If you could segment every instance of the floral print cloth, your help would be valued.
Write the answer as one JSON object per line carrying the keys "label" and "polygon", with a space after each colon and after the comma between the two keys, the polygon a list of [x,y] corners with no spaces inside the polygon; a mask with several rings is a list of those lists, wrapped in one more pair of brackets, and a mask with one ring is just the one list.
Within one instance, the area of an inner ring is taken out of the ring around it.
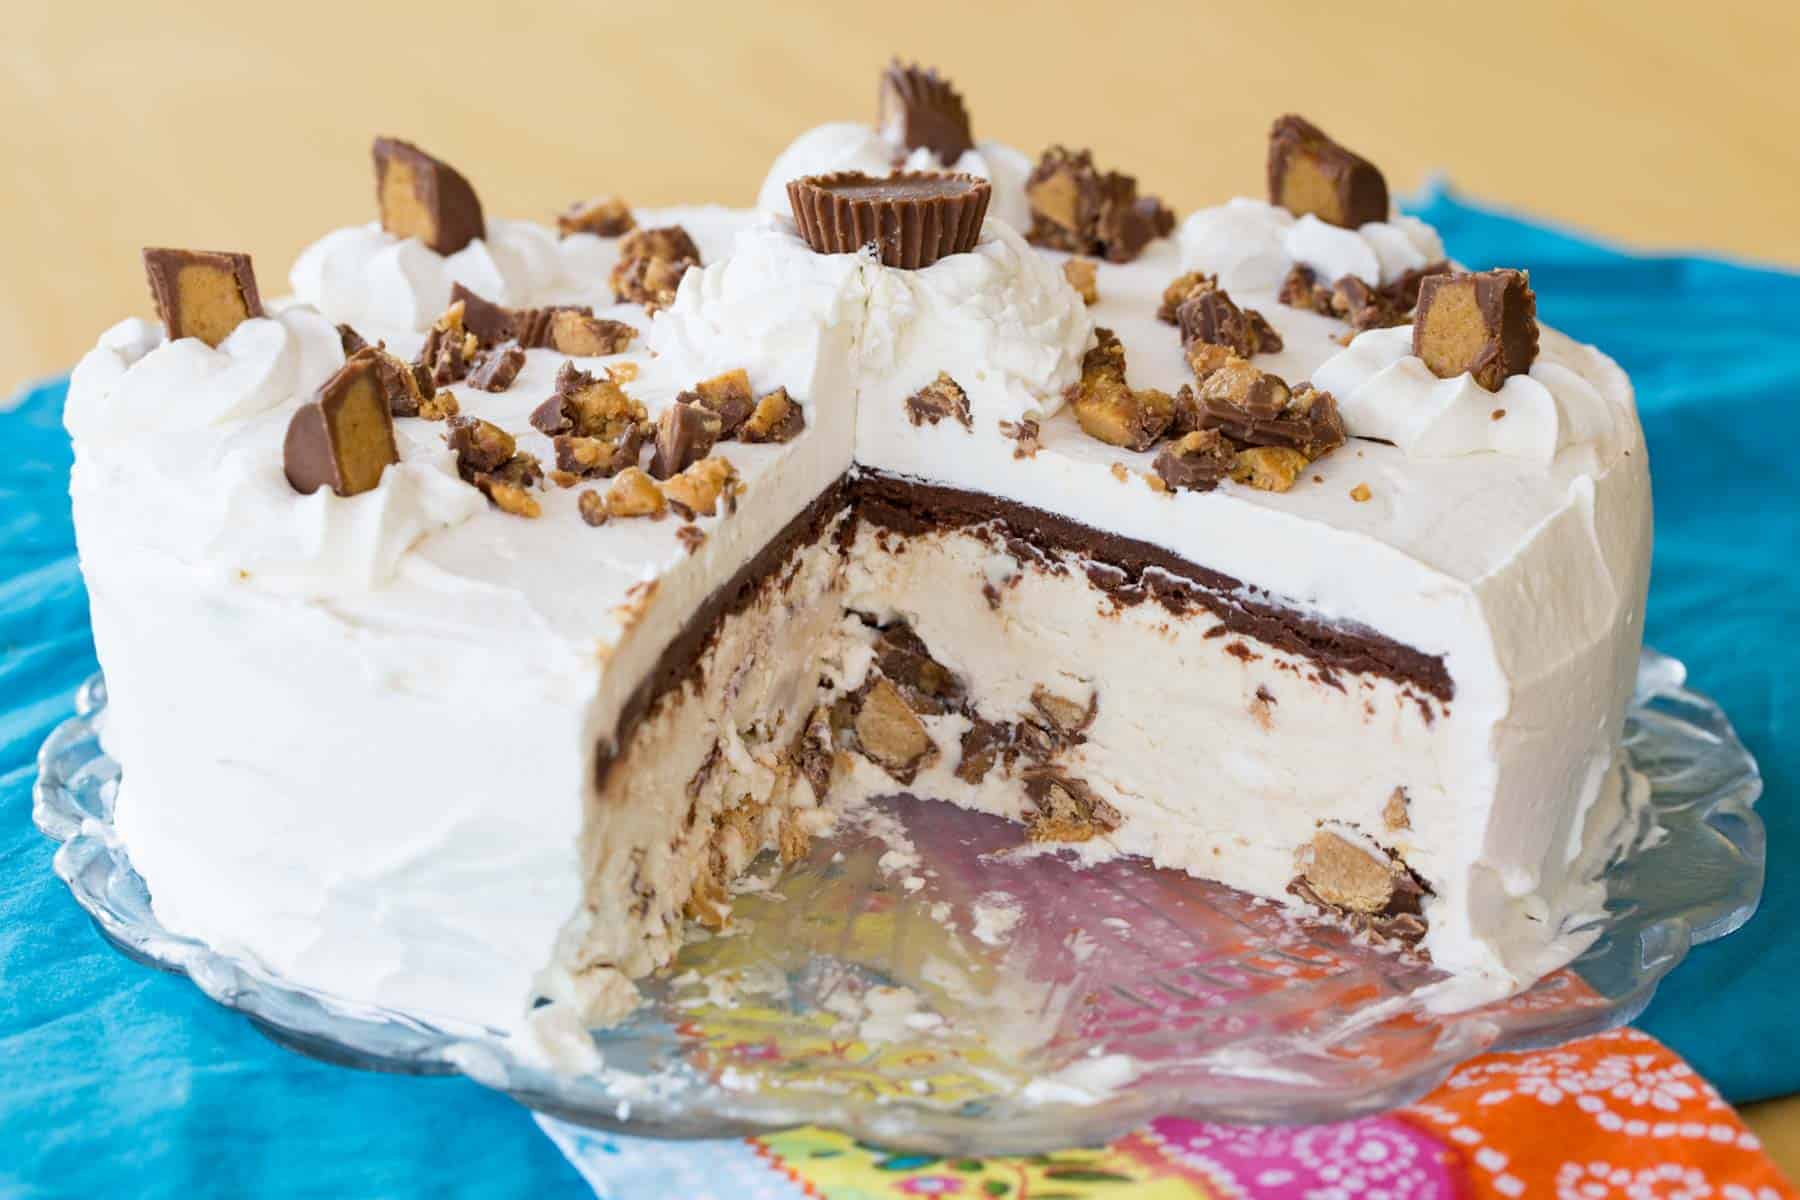
{"label": "floral print cloth", "polygon": [[1016,1157],[954,1158],[885,1152],[829,1131],[809,1127],[745,1140],[673,1144],[597,1133],[540,1117],[539,1121],[601,1196],[609,1200],[896,1200],[949,1196],[964,1200],[1218,1200],[1239,1197],[1275,1200],[1429,1200],[1535,1197],[1584,1200],[1797,1200],[1794,1192],[1729,1105],[1681,1059],[1645,1033],[1626,1028],[1537,1052],[1492,1054],[1469,1061],[1422,1101],[1382,1116],[1316,1126],[1236,1127],[1165,1117],[1100,1149]]}

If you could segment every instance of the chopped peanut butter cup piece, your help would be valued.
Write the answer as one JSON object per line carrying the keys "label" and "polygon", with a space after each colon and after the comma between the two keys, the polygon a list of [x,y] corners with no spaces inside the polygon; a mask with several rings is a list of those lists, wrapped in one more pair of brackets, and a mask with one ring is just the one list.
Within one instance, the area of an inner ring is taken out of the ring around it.
{"label": "chopped peanut butter cup piece", "polygon": [[1424,277],[1448,270],[1440,263],[1407,273],[1385,285],[1375,288],[1357,276],[1345,275],[1327,287],[1310,268],[1297,263],[1284,279],[1279,295],[1281,303],[1344,320],[1349,323],[1352,333],[1407,324]]}
{"label": "chopped peanut butter cup piece", "polygon": [[627,429],[647,425],[646,410],[642,404],[630,398],[611,375],[596,376],[565,362],[556,379],[556,391],[532,413],[529,419],[533,427],[548,435],[570,434],[616,441]]}
{"label": "chopped peanut butter cup piece", "polygon": [[965,687],[953,672],[933,658],[924,642],[906,622],[897,621],[879,629],[879,634],[874,645],[877,667],[898,687],[907,703],[916,713],[938,715],[956,708],[965,696]]}
{"label": "chopped peanut butter cup piece", "polygon": [[929,149],[945,167],[952,167],[973,145],[970,121],[963,98],[934,70],[902,64],[897,57],[882,74],[879,88],[877,129],[890,144],[902,150]]}
{"label": "chopped peanut butter cup piece", "polygon": [[690,268],[702,265],[699,249],[680,225],[636,230],[626,235],[620,245],[620,257],[611,272],[610,281],[616,299],[622,302],[640,303],[653,312],[672,303],[681,279]]}
{"label": "chopped peanut butter cup piece", "polygon": [[618,237],[635,229],[635,221],[629,207],[619,196],[607,196],[574,203],[557,216],[556,221],[559,233],[564,236],[580,233],[586,233],[604,237]]}
{"label": "chopped peanut butter cup piece", "polygon": [[596,317],[573,309],[564,308],[551,311],[546,340],[548,347],[564,354],[577,357],[597,357],[623,353],[636,335],[636,329],[627,323]]}
{"label": "chopped peanut butter cup piece", "polygon": [[1122,819],[1116,808],[1095,793],[1087,783],[1052,767],[1041,766],[1028,769],[1024,774],[1024,789],[1037,811],[1027,820],[1029,840],[1043,842],[1081,842],[1118,828]]}
{"label": "chopped peanut butter cup piece", "polygon": [[1153,468],[1159,478],[1172,489],[1182,490],[1211,491],[1229,475],[1234,464],[1235,454],[1233,448],[1217,430],[1196,430],[1164,445],[1155,458]]}
{"label": "chopped peanut butter cup piece", "polygon": [[1426,927],[1421,915],[1423,897],[1431,893],[1420,878],[1389,851],[1372,849],[1329,829],[1321,829],[1310,842],[1299,848],[1295,857],[1296,875],[1287,890],[1319,908],[1336,911],[1372,933],[1414,943],[1422,937]]}
{"label": "chopped peanut butter cup piece", "polygon": [[526,355],[520,347],[510,344],[481,351],[471,366],[466,381],[472,387],[492,393],[504,392],[512,385],[525,364]]}
{"label": "chopped peanut butter cup piece", "polygon": [[1185,388],[1175,401],[1175,425],[1182,431],[1215,429],[1238,445],[1280,447],[1296,451],[1309,462],[1341,446],[1347,437],[1334,397],[1306,383],[1290,389],[1284,381],[1228,353],[1222,362],[1193,353],[1203,348],[1216,349],[1197,341],[1190,349],[1189,358],[1201,382],[1197,391]]}
{"label": "chopped peanut butter cup piece", "polygon": [[284,446],[284,467],[287,480],[298,493],[309,494],[327,486],[341,496],[353,496],[377,487],[386,467],[399,461],[392,418],[377,359],[372,352],[356,356],[322,384],[313,400],[302,405],[289,423]]}
{"label": "chopped peanut butter cup piece", "polygon": [[730,495],[736,482],[736,470],[728,460],[717,457],[708,457],[692,463],[682,472],[667,479],[662,486],[663,493],[670,503],[685,508],[688,514],[710,516],[715,514],[720,497]]}
{"label": "chopped peanut butter cup piece", "polygon": [[720,420],[720,438],[732,438],[755,411],[756,405],[746,369],[738,368],[698,382],[691,389],[680,393],[676,399],[707,409]]}
{"label": "chopped peanut butter cup piece", "polygon": [[455,300],[436,321],[429,332],[416,361],[418,366],[428,373],[432,384],[441,386],[464,379],[480,346],[479,338],[464,328],[465,302]]}
{"label": "chopped peanut butter cup piece", "polygon": [[478,198],[468,181],[453,168],[403,140],[382,137],[375,140],[372,151],[376,172],[379,212],[383,229],[400,238],[416,238],[441,255],[450,255],[464,248],[469,242],[485,235],[483,214]]}
{"label": "chopped peanut butter cup piece", "polygon": [[1091,692],[1086,701],[1077,701],[1051,691],[1041,684],[1034,686],[1030,696],[1031,705],[1043,724],[1055,732],[1064,746],[1080,745],[1085,739],[1086,730],[1093,724],[1098,712],[1098,692]]}
{"label": "chopped peanut butter cup piece", "polygon": [[718,416],[701,406],[677,400],[671,403],[658,417],[650,472],[656,479],[667,480],[708,455],[719,437],[721,426]]}
{"label": "chopped peanut butter cup piece", "polygon": [[469,416],[460,416],[453,420],[447,438],[448,445],[456,457],[459,472],[466,480],[476,474],[497,472],[511,461],[517,451],[516,440],[502,428],[486,420]]}
{"label": "chopped peanut butter cup piece", "polygon": [[892,682],[880,677],[865,692],[856,711],[853,726],[857,742],[863,754],[901,784],[909,784],[923,765],[937,757],[938,749],[921,721]]}
{"label": "chopped peanut butter cup piece", "polygon": [[1100,172],[1094,165],[1090,150],[1073,151],[1055,145],[1045,152],[1027,179],[1026,190],[1032,218],[1027,237],[1033,244],[1122,263],[1136,258],[1150,241],[1171,232],[1174,215],[1154,197],[1138,197],[1136,178],[1117,172]]}
{"label": "chopped peanut butter cup piece", "polygon": [[992,721],[970,713],[971,726],[960,738],[960,759],[953,773],[968,783],[980,783],[1002,757],[1009,756],[1012,751],[1013,727],[1008,724]]}
{"label": "chopped peanut butter cup piece", "polygon": [[143,249],[143,261],[153,301],[170,340],[193,337],[215,348],[244,320],[264,317],[250,256],[246,254],[151,247]]}
{"label": "chopped peanut butter cup piece", "polygon": [[798,436],[805,429],[805,416],[800,406],[791,399],[783,386],[761,397],[751,415],[738,430],[738,438],[745,443],[786,443]]}
{"label": "chopped peanut butter cup piece", "polygon": [[1308,459],[1298,451],[1286,447],[1262,446],[1241,450],[1234,457],[1229,474],[1232,480],[1264,491],[1283,492],[1290,490],[1308,464]]}
{"label": "chopped peanut butter cup piece", "polygon": [[974,428],[967,394],[948,374],[940,371],[935,380],[907,398],[904,403],[908,418],[914,426],[929,424],[935,427],[942,419],[951,418],[970,431]]}
{"label": "chopped peanut butter cup piece", "polygon": [[409,418],[426,416],[430,419],[440,419],[444,414],[444,404],[428,371],[413,364],[408,364],[386,350],[385,343],[374,347],[365,346],[347,358],[347,363],[365,359],[371,360],[376,364],[377,374],[392,416]]}
{"label": "chopped peanut butter cup piece", "polygon": [[1228,348],[1241,357],[1248,358],[1258,353],[1278,353],[1284,346],[1280,336],[1258,310],[1241,309],[1217,283],[1216,277],[1198,272],[1181,275],[1166,288],[1157,314],[1158,318],[1179,327],[1184,348],[1197,341]]}
{"label": "chopped peanut butter cup piece", "polygon": [[577,502],[579,515],[586,524],[597,527],[605,524],[609,516],[605,499],[600,493],[592,489],[586,489],[579,494]]}
{"label": "chopped peanut butter cup piece", "polygon": [[504,477],[482,473],[474,476],[471,481],[497,508],[512,515],[527,518],[541,517],[541,506],[536,498],[530,494],[529,485]]}
{"label": "chopped peanut butter cup piece", "polygon": [[1350,228],[1388,219],[1389,211],[1388,190],[1381,172],[1370,162],[1337,143],[1306,119],[1290,114],[1277,119],[1270,131],[1267,169],[1270,202],[1300,216],[1310,214],[1330,224]]}
{"label": "chopped peanut butter cup piece", "polygon": [[667,509],[667,500],[655,481],[639,468],[632,466],[619,473],[608,487],[606,495],[606,509],[612,517],[660,517]]}
{"label": "chopped peanut butter cup piece", "polygon": [[484,349],[516,338],[515,314],[508,308],[485,299],[459,282],[452,285],[451,304],[463,304],[463,327],[476,337]]}
{"label": "chopped peanut butter cup piece", "polygon": [[1437,376],[1450,379],[1468,372],[1483,389],[1497,392],[1508,377],[1528,371],[1538,352],[1538,332],[1534,296],[1526,273],[1512,269],[1481,272],[1433,275],[1423,280],[1414,321],[1412,351]]}
{"label": "chopped peanut butter cup piece", "polygon": [[976,245],[991,195],[991,184],[971,174],[900,172],[880,179],[857,171],[802,177],[786,184],[791,208],[802,238],[820,254],[855,253],[867,245],[875,245],[881,262],[890,267],[918,270],[946,256],[970,251]]}
{"label": "chopped peanut butter cup piece", "polygon": [[576,435],[558,435],[552,439],[557,470],[576,478],[610,477],[627,468],[638,464],[644,437],[640,427],[630,426],[612,440]]}
{"label": "chopped peanut butter cup piece", "polygon": [[1096,328],[1097,345],[1084,356],[1081,379],[1069,388],[1065,397],[1084,432],[1101,441],[1135,450],[1146,450],[1168,429],[1174,416],[1173,399],[1166,394],[1152,389],[1133,391],[1127,384],[1124,347],[1110,329]]}

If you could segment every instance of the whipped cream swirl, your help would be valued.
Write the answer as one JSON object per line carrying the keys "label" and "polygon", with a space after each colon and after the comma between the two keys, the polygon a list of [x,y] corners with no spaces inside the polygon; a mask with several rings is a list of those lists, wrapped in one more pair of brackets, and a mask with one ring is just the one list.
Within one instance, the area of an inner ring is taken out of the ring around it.
{"label": "whipped cream swirl", "polygon": [[[951,373],[984,423],[1047,417],[1062,408],[1062,391],[1079,377],[1082,356],[1092,339],[1092,320],[1054,262],[1035,251],[1005,222],[989,220],[976,247],[918,270],[889,269],[868,253],[818,255],[794,234],[791,222],[770,218],[764,226],[740,234],[730,258],[686,275],[674,302],[652,325],[648,343],[658,356],[657,370],[692,376],[744,366],[758,390],[782,386],[801,401],[859,396],[862,414],[899,408],[886,400],[912,394],[944,371]],[[830,386],[820,373],[848,364],[850,375]]]}
{"label": "whipped cream swirl", "polygon": [[460,283],[496,304],[522,306],[558,300],[570,281],[562,245],[553,230],[530,222],[490,220],[485,235],[449,256],[441,255],[416,239],[399,239],[375,224],[335,230],[302,251],[289,276],[296,298],[316,308],[331,320],[378,330],[424,330],[448,305],[452,284]]}
{"label": "whipped cream swirl", "polygon": [[1434,229],[1416,218],[1398,214],[1353,230],[1331,225],[1309,214],[1298,218],[1283,208],[1250,198],[1236,198],[1225,204],[1194,212],[1182,224],[1179,233],[1183,269],[1214,273],[1229,292],[1276,292],[1293,264],[1306,265],[1327,283],[1351,274],[1373,285],[1387,284],[1411,271],[1445,260],[1443,243]]}
{"label": "whipped cream swirl", "polygon": [[852,397],[849,380],[822,376],[846,360],[866,304],[865,257],[856,254],[820,255],[798,238],[791,222],[767,217],[761,225],[738,233],[729,257],[685,274],[673,303],[654,317],[647,341],[656,358],[656,373],[692,379],[743,366],[760,392],[781,386],[803,404],[817,399],[847,405]]}
{"label": "whipped cream swirl", "polygon": [[132,318],[109,329],[73,372],[64,420],[78,447],[71,489],[78,510],[103,505],[115,510],[105,522],[83,521],[134,547],[158,550],[191,567],[218,572],[250,587],[312,595],[354,593],[386,582],[421,535],[465,521],[487,505],[483,497],[458,479],[439,426],[407,421],[398,432],[403,460],[386,468],[376,489],[348,498],[325,489],[308,496],[297,495],[284,477],[283,441],[292,412],[345,361],[334,325],[310,307],[288,306],[263,319],[244,321],[215,349],[191,337],[168,342],[160,325]]}
{"label": "whipped cream swirl", "polygon": [[988,214],[1022,232],[1030,226],[1030,211],[1024,187],[1032,169],[1032,161],[1013,147],[994,141],[981,141],[947,169],[929,148],[918,148],[903,156],[876,128],[856,121],[824,124],[801,134],[775,159],[758,193],[758,208],[764,212],[784,216],[791,212],[785,184],[798,177],[842,171],[857,171],[882,177],[895,170],[918,171],[958,171],[990,180],[993,188]]}
{"label": "whipped cream swirl", "polygon": [[987,223],[980,241],[970,253],[949,256],[919,271],[891,269],[872,261],[867,266],[869,305],[861,339],[860,377],[866,409],[882,410],[884,395],[907,395],[933,380],[940,370],[949,372],[968,397],[973,414],[984,423],[1049,417],[1062,408],[1064,390],[1079,378],[1082,358],[1093,337],[1093,323],[1084,304],[1051,259],[1033,250],[1018,232],[1002,221]]}
{"label": "whipped cream swirl", "polygon": [[107,330],[73,370],[64,423],[79,442],[88,447],[110,446],[148,433],[198,431],[254,417],[297,395],[308,395],[345,361],[336,328],[312,309],[295,306],[277,311],[267,318],[243,321],[216,349],[193,337],[167,341],[161,324],[130,317]]}
{"label": "whipped cream swirl", "polygon": [[1629,414],[1623,402],[1608,397],[1630,394],[1621,369],[1602,353],[1545,327],[1540,330],[1540,352],[1528,373],[1509,377],[1498,391],[1488,392],[1467,375],[1440,379],[1411,351],[1412,326],[1366,331],[1312,374],[1313,384],[1335,395],[1351,434],[1391,441],[1412,458],[1447,458],[1492,453],[1548,465],[1563,449],[1592,445],[1602,456],[1611,454]]}

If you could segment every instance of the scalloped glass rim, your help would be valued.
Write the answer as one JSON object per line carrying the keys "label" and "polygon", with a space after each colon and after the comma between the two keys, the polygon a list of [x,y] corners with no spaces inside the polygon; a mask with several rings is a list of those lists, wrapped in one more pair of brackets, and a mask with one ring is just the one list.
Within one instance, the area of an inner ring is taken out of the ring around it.
{"label": "scalloped glass rim", "polygon": [[[940,1153],[1022,1153],[1101,1142],[1161,1114],[1235,1123],[1322,1122],[1369,1114],[1417,1099],[1465,1059],[1490,1050],[1535,1048],[1617,1026],[1641,1013],[1661,979],[1694,945],[1730,934],[1754,914],[1764,877],[1765,833],[1753,807],[1762,787],[1756,765],[1715,703],[1687,689],[1682,664],[1646,648],[1626,726],[1625,752],[1650,783],[1650,816],[1662,833],[1607,869],[1608,911],[1596,941],[1575,963],[1513,1000],[1450,1016],[1372,1011],[1430,979],[1429,970],[1277,914],[1280,909],[1216,888],[1194,908],[1215,924],[1223,911],[1236,935],[1228,959],[1206,942],[1193,913],[1158,914],[1180,948],[1166,963],[1126,963],[1162,993],[1146,1018],[1143,997],[1112,983],[1102,989],[1130,998],[1123,1017],[1143,1019],[1136,1043],[1116,1023],[1051,1040],[1063,1065],[1122,1045],[1154,1061],[1129,1087],[1073,1098],[1056,1090],[1023,1103],[1017,1085],[1045,1067],[966,1045],[920,1067],[872,1052],[850,1064],[800,1042],[817,1031],[814,992],[755,1017],[679,1003],[668,971],[649,989],[652,1002],[626,1025],[594,1035],[606,1066],[581,1074],[556,1073],[506,1034],[343,1001],[284,981],[252,960],[227,956],[161,927],[110,819],[119,770],[98,744],[106,688],[97,674],[79,690],[75,715],[52,732],[40,751],[33,820],[60,846],[53,867],[105,938],[134,961],[190,977],[210,998],[241,1012],[280,1045],[337,1064],[414,1074],[462,1073],[544,1113],[591,1126],[672,1138],[735,1136],[805,1123],[831,1125],[873,1142]],[[792,918],[816,907],[746,896],[748,937],[712,939],[686,949],[675,968],[723,972],[736,955],[786,955],[812,934]],[[905,921],[909,899],[868,872],[846,884],[840,866],[808,873],[820,856],[799,867],[798,899],[832,893],[833,905],[878,895],[890,922]],[[809,960],[784,961],[790,980],[824,958],[836,969],[890,980],[879,960],[851,947],[855,918]],[[929,825],[959,828],[946,860],[982,849],[983,818],[938,807]],[[1107,865],[1111,888],[1160,887],[1167,873],[1132,864]],[[1245,987],[1262,955],[1284,955],[1282,970],[1308,982]],[[1194,969],[1224,991],[1199,997],[1167,972]],[[1071,871],[1051,858],[1009,869],[1018,873]],[[1209,1023],[1194,1015],[1207,1007],[1233,1012],[1230,1021]],[[1011,1072],[1003,1091],[983,1090],[981,1078]],[[1200,884],[1179,876],[1183,910]],[[849,847],[850,861],[872,864],[877,852]],[[1064,878],[1032,903],[1076,889]],[[963,882],[993,880],[989,859]],[[1180,964],[1198,947],[1209,971]],[[982,956],[981,943],[964,939],[952,949]],[[819,1086],[854,1069],[850,1087]],[[1297,1011],[1293,997],[1311,990],[1312,1008]]]}

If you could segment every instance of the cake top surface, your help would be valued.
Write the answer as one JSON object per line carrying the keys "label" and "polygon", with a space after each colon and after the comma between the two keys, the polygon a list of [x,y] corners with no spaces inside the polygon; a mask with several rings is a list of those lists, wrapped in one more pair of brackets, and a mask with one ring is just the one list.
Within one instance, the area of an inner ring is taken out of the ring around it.
{"label": "cake top surface", "polygon": [[[1496,587],[1531,554],[1606,564],[1619,533],[1592,511],[1593,484],[1623,466],[1645,472],[1629,380],[1604,354],[1537,325],[1527,276],[1459,272],[1428,225],[1392,211],[1377,168],[1298,117],[1279,120],[1270,141],[1269,194],[1194,211],[1182,222],[1131,178],[1055,145],[1034,161],[1007,146],[951,136],[969,123],[962,99],[930,74],[895,66],[884,79],[878,124],[834,123],[802,134],[774,163],[754,209],[633,210],[615,198],[576,205],[551,225],[486,216],[464,176],[407,142],[377,141],[378,220],[324,235],[294,263],[289,299],[262,302],[242,255],[157,259],[159,322],[129,320],[109,330],[76,370],[66,417],[78,448],[77,499],[114,507],[121,538],[244,587],[329,601],[342,612],[407,610],[426,625],[533,638],[605,657],[655,596],[690,605],[852,464],[1001,495],[1159,546],[1331,618],[1393,626],[1433,651],[1432,595]],[[848,201],[937,200],[981,186],[987,218],[968,243],[916,269],[887,265],[871,250],[809,247],[796,227],[787,184],[804,176],[835,177],[829,189]],[[392,441],[360,434],[321,389],[347,369],[390,392]],[[312,490],[300,490],[284,453],[302,414],[316,425]],[[572,366],[596,382],[560,428],[538,419]],[[404,382],[436,373],[432,400]],[[582,406],[624,404],[616,420]]]}

